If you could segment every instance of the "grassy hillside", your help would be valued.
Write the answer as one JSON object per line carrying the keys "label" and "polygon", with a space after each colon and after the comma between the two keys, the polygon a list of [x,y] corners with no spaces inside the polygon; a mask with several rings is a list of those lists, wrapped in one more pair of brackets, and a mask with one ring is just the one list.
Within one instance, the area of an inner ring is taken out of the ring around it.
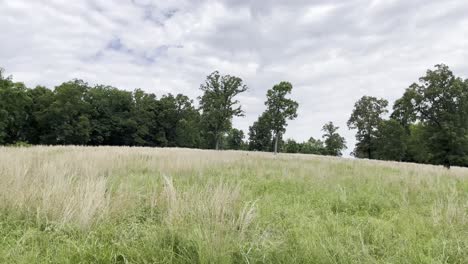
{"label": "grassy hillside", "polygon": [[468,263],[468,170],[459,168],[448,170],[433,166],[352,160],[301,155],[280,155],[276,157],[268,153],[222,152],[195,150],[138,148],[33,147],[29,148],[0,148],[0,263]]}

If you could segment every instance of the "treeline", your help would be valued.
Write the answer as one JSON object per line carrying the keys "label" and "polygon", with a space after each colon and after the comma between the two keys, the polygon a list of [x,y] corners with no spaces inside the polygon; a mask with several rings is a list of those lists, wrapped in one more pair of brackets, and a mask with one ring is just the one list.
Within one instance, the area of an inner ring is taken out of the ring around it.
{"label": "treeline", "polygon": [[[284,153],[290,153],[314,154],[319,155],[342,156],[342,151],[347,148],[345,139],[336,131],[340,128],[335,126],[331,121],[323,126],[322,130],[324,133],[322,137],[322,140],[311,137],[308,141],[302,142],[298,142],[293,139],[288,139],[284,142],[280,137],[279,141],[280,147]],[[249,129],[249,150],[270,151],[274,150],[274,138],[269,127],[269,123],[265,121],[265,117],[263,114]]]}
{"label": "treeline", "polygon": [[202,94],[198,99],[198,106],[187,96],[180,94],[176,95],[168,94],[159,98],[154,94],[137,89],[131,92],[104,85],[91,86],[82,80],[71,80],[51,89],[41,86],[29,88],[20,82],[14,82],[12,77],[5,76],[4,71],[0,69],[0,145],[30,144],[53,145],[86,145],[178,147],[193,148],[249,150],[264,151],[280,151],[334,155],[341,155],[341,151],[345,146],[344,139],[336,133],[337,128],[331,123],[327,125],[324,142],[313,140],[293,147],[293,140],[283,141],[282,136],[286,130],[287,121],[297,117],[298,103],[288,98],[293,86],[287,82],[281,82],[267,92],[266,109],[257,122],[250,127],[247,140],[243,131],[232,127],[232,117],[245,115],[236,97],[249,89],[238,77],[213,72],[200,87]]}
{"label": "treeline", "polygon": [[[249,89],[238,76],[222,75],[216,71],[209,75],[200,87],[201,95],[196,106],[193,100],[182,94],[175,95],[167,94],[159,98],[154,94],[137,89],[132,92],[102,85],[91,86],[78,79],[61,84],[52,90],[42,86],[28,88],[22,83],[14,81],[0,70],[0,145],[16,144],[142,146],[226,149],[314,154],[341,156],[347,142],[337,132],[338,128],[331,122],[324,125],[322,139],[311,138],[305,142],[297,142],[292,139],[283,140],[288,121],[297,117],[298,103],[289,98],[293,87],[289,82],[281,82],[267,91],[265,103],[266,109],[250,127],[247,136],[243,131],[232,127],[232,117],[245,115],[240,103],[236,98]],[[389,113],[387,100],[368,96],[362,97],[355,105],[347,124],[350,129],[357,129],[357,143],[352,154],[360,158],[426,163],[450,166],[468,166],[468,81],[454,75],[447,66],[442,64],[436,66],[408,88],[400,99],[393,104],[393,111]]]}
{"label": "treeline", "polygon": [[356,104],[348,123],[348,128],[357,130],[356,138],[357,142],[353,154],[357,157],[361,158],[402,161],[443,165],[447,167],[454,166],[468,166],[468,81],[454,75],[447,65],[435,65],[435,70],[428,70],[425,76],[421,77],[418,83],[414,83],[407,88],[403,96],[394,103],[392,112],[389,118],[384,118],[388,112],[388,100],[367,96],[362,97]]}

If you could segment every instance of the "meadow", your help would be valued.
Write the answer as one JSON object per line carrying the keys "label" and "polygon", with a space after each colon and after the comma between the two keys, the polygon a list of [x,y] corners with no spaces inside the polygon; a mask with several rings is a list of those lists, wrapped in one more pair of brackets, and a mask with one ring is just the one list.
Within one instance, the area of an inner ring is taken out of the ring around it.
{"label": "meadow", "polygon": [[468,263],[468,169],[458,168],[446,169],[435,166],[337,158],[295,154],[279,154],[233,151],[115,147],[0,147],[0,263]]}

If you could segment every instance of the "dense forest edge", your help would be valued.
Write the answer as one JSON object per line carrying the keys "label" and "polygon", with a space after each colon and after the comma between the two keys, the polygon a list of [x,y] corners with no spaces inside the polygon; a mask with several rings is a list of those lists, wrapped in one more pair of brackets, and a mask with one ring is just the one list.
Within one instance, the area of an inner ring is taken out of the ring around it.
{"label": "dense forest edge", "polygon": [[[217,71],[207,76],[206,81],[200,85],[201,96],[197,98],[198,106],[194,100],[183,94],[167,94],[160,97],[142,90],[127,91],[104,85],[91,86],[83,80],[72,80],[61,84],[52,89],[42,86],[28,88],[24,83],[14,81],[12,76],[7,76],[4,70],[0,68],[0,145],[86,145],[172,147],[283,152],[341,156],[346,146],[345,140],[338,132],[338,128],[331,121],[322,126],[323,135],[321,139],[310,138],[307,142],[298,142],[293,139],[283,140],[288,120],[296,119],[299,103],[289,98],[293,88],[290,82],[281,82],[267,91],[265,104],[266,109],[250,127],[248,133],[232,127],[232,117],[245,115],[240,103],[236,97],[249,89],[238,76],[222,75]],[[347,124],[349,129],[356,130],[356,144],[352,154],[358,158],[401,161],[449,166],[468,166],[468,80],[455,76],[448,66],[440,64],[427,71],[426,75],[408,87],[401,98],[395,101],[391,113],[388,109],[388,100],[364,95],[355,105]]]}

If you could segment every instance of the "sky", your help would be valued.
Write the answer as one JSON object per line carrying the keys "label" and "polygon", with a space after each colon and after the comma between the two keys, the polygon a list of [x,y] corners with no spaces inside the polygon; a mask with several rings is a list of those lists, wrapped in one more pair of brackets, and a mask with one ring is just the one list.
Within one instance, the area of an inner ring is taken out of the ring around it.
{"label": "sky", "polygon": [[466,78],[468,73],[468,0],[264,0],[73,0],[0,0],[0,67],[4,68],[7,74],[31,87],[41,84],[51,88],[75,78],[86,80],[90,84],[106,84],[130,91],[139,88],[157,95],[183,93],[194,99],[200,95],[199,86],[212,71],[217,70],[221,73],[241,77],[250,90],[239,97],[246,117],[234,119],[234,126],[247,132],[249,127],[265,109],[264,103],[267,90],[280,81],[290,81],[294,87],[291,97],[299,102],[298,118],[289,122],[285,137],[303,141],[311,137],[320,138],[322,125],[330,120],[340,127],[339,133],[346,137],[348,144],[347,156],[353,148],[355,131],[348,130],[346,124],[355,102],[364,95],[380,97],[389,100],[391,107],[409,85],[425,74],[426,70],[441,62],[449,65],[456,75]]}

